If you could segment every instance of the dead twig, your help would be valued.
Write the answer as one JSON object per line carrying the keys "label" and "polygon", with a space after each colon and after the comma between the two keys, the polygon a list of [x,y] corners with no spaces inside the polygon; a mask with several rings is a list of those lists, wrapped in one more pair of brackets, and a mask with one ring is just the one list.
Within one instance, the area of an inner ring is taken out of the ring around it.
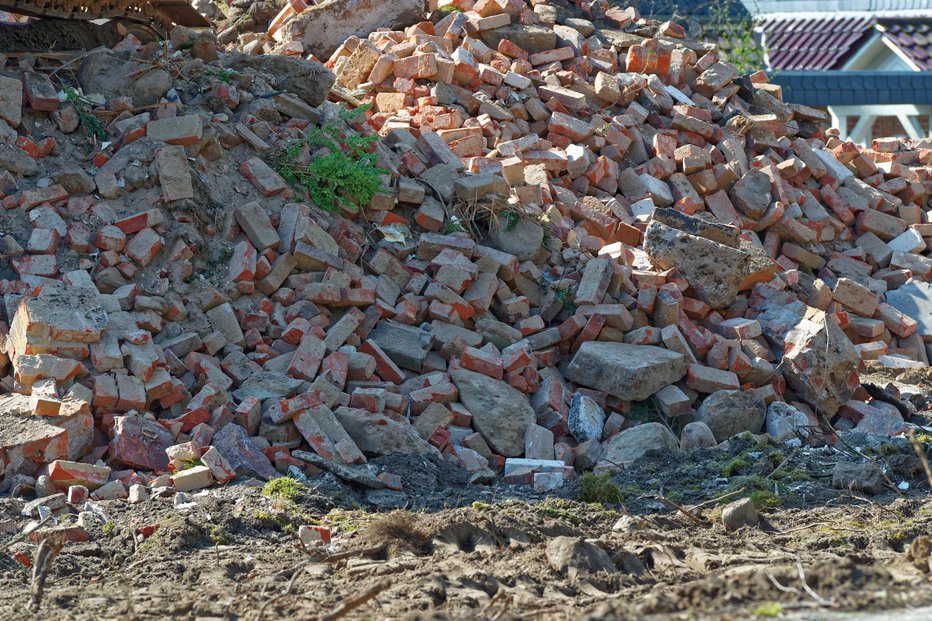
{"label": "dead twig", "polygon": [[786,586],[782,585],[770,572],[765,572],[765,574],[773,585],[779,590],[783,592],[794,594],[799,594],[799,590],[794,587]]}
{"label": "dead twig", "polygon": [[830,530],[854,532],[862,532],[861,529],[850,528],[833,526],[826,522],[816,522],[814,523],[785,530],[778,531],[779,534],[785,534],[804,530],[819,526],[827,528]]}
{"label": "dead twig", "polygon": [[55,533],[44,538],[34,553],[32,579],[32,595],[30,603],[31,610],[38,612],[44,592],[45,583],[54,561],[67,540],[62,533]]}
{"label": "dead twig", "polygon": [[345,600],[332,612],[322,617],[320,621],[333,621],[340,618],[374,598],[380,593],[385,590],[390,586],[391,582],[387,580],[383,580],[361,593]]}
{"label": "dead twig", "polygon": [[687,509],[685,507],[674,502],[661,495],[650,495],[649,497],[659,500],[682,513],[699,526],[708,527],[709,523],[696,515]]}
{"label": "dead twig", "polygon": [[796,564],[800,580],[805,591],[816,601],[821,605],[828,606],[834,605],[832,601],[826,600],[819,595],[808,585],[804,570],[801,561],[797,558]]}
{"label": "dead twig", "polygon": [[360,548],[332,554],[318,559],[313,559],[314,562],[329,563],[333,563],[357,556],[376,556],[384,550],[384,546],[381,545],[368,548]]}
{"label": "dead twig", "polygon": [[721,501],[743,493],[747,489],[744,487],[741,488],[702,502],[691,507],[690,510],[694,512],[704,507],[716,504]]}
{"label": "dead twig", "polygon": [[92,53],[96,52],[102,49],[106,49],[102,46],[84,52],[65,62],[50,72],[49,76],[50,78],[56,75],[60,71],[80,60],[82,60]]}
{"label": "dead twig", "polygon": [[297,579],[305,570],[307,565],[306,563],[298,566],[292,575],[284,591],[280,594],[267,600],[260,608],[257,614],[257,621],[261,620],[264,614],[266,607],[290,594],[295,584]]}
{"label": "dead twig", "polygon": [[910,428],[908,431],[908,436],[913,449],[920,460],[924,470],[929,486],[932,487],[932,469],[926,456],[924,451],[916,438],[914,429]]}

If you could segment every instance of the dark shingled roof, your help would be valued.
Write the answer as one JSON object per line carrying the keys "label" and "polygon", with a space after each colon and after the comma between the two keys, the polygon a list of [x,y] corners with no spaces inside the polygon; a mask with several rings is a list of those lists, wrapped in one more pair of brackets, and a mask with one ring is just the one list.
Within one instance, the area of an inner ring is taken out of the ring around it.
{"label": "dark shingled roof", "polygon": [[874,19],[863,17],[841,17],[837,18],[801,18],[797,19],[765,18],[762,23],[770,66],[777,70],[825,70],[837,68],[855,52],[873,33]]}
{"label": "dark shingled roof", "polygon": [[823,70],[838,69],[860,49],[878,30],[918,66],[924,70],[932,70],[932,10],[927,18],[830,17],[824,18],[766,18],[761,22],[771,67],[777,70]]}
{"label": "dark shingled roof", "polygon": [[771,81],[782,86],[784,101],[811,106],[844,105],[905,104],[927,105],[932,103],[932,72],[835,71],[781,71],[772,76]]}
{"label": "dark shingled roof", "polygon": [[932,12],[927,19],[882,19],[878,20],[881,29],[885,36],[918,66],[923,70],[932,70]]}

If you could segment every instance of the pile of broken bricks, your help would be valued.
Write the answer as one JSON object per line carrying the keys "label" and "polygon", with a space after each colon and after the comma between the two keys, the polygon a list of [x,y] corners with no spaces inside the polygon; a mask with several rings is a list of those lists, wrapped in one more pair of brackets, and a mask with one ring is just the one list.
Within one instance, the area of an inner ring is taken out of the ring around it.
{"label": "pile of broken bricks", "polygon": [[[30,482],[62,502],[92,497],[143,500],[155,489],[193,490],[236,479],[333,468],[376,486],[399,489],[400,474],[367,469],[368,457],[413,452],[459,463],[478,483],[497,480],[547,491],[585,470],[612,471],[651,450],[714,447],[740,432],[767,433],[782,442],[819,444],[832,428],[895,435],[908,427],[896,405],[870,396],[858,380],[864,365],[927,367],[932,328],[928,315],[932,142],[879,138],[867,149],[838,139],[818,109],[787,103],[762,72],[743,77],[708,44],[688,41],[679,25],[640,19],[635,10],[512,0],[463,1],[410,28],[348,39],[324,64],[296,57],[204,54],[124,40],[120,52],[96,52],[84,60],[77,79],[108,132],[105,146],[85,141],[73,107],[40,69],[23,62],[0,78],[0,267],[0,490]],[[372,105],[348,131],[375,132],[385,188],[359,210],[314,205],[278,175],[269,155],[322,123],[341,123],[338,105]],[[122,93],[101,77],[123,71]],[[132,57],[147,59],[143,85]]]}

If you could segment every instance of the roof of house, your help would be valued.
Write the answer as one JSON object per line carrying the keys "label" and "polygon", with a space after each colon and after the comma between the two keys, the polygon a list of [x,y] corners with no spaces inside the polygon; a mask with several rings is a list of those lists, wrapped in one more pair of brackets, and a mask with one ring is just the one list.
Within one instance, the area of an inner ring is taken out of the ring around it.
{"label": "roof of house", "polygon": [[932,70],[932,10],[927,17],[896,18],[836,15],[825,17],[765,17],[760,25],[764,33],[770,67],[779,70],[823,70],[838,69],[878,31],[922,70]]}
{"label": "roof of house", "polygon": [[762,24],[770,67],[780,70],[825,70],[837,67],[863,44],[871,34],[873,27],[873,20],[865,17],[833,17],[817,18],[803,17],[798,19],[764,18]]}
{"label": "roof of house", "polygon": [[789,102],[812,106],[843,105],[907,104],[923,105],[932,104],[932,72],[845,71],[779,71],[770,80],[783,88],[783,99]]}
{"label": "roof of house", "polygon": [[878,29],[922,70],[932,70],[932,11],[929,18],[924,20],[912,19],[878,19]]}
{"label": "roof of house", "polygon": [[862,11],[872,12],[885,11],[920,11],[929,9],[929,0],[740,0],[751,11],[756,14],[809,12]]}

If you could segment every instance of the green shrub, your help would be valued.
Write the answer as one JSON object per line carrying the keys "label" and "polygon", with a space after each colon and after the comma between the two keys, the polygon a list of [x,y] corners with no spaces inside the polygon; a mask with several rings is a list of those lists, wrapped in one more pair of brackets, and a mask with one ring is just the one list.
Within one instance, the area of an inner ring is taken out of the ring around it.
{"label": "green shrub", "polygon": [[[350,123],[361,118],[369,106],[362,106],[353,110],[349,110],[344,107],[337,119],[322,126],[311,128],[305,137],[270,156],[270,163],[283,179],[298,191],[306,192],[314,203],[326,211],[335,211],[339,205],[353,212],[369,203],[381,189],[381,176],[387,172],[376,166],[377,155],[371,148],[377,137],[373,135],[362,136],[350,128]],[[306,163],[302,161],[307,148],[312,154],[325,150],[326,154],[313,157]]]}

